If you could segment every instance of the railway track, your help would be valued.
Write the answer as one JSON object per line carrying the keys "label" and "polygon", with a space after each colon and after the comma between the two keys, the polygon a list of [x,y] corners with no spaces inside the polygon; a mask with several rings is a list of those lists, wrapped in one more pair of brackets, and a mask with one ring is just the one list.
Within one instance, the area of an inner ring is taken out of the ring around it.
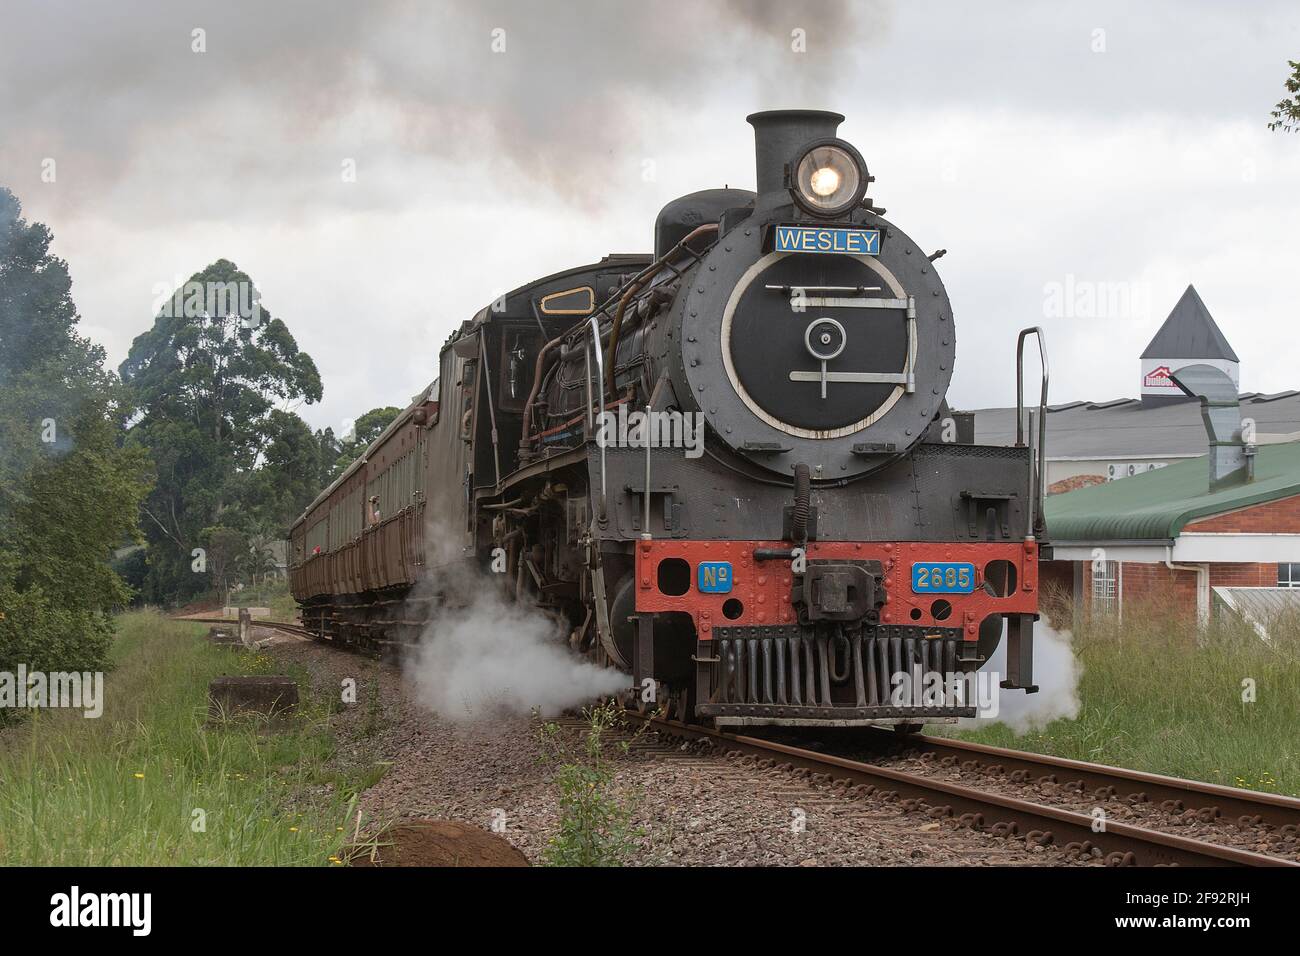
{"label": "railway track", "polygon": [[[274,629],[287,633],[300,639],[324,643],[329,643],[320,639],[303,625],[264,619],[256,619],[251,622],[251,626]],[[238,625],[237,619],[221,617],[178,617],[173,620],[197,623]]]}
{"label": "railway track", "polygon": [[[629,719],[646,723],[659,733],[687,740],[705,740],[733,759],[752,760],[761,767],[783,769],[817,783],[839,785],[850,795],[897,802],[903,809],[1012,837],[1023,836],[1029,845],[1054,845],[1083,854],[1099,848],[1107,865],[1258,866],[1300,866],[1293,860],[1115,821],[1051,805],[774,740],[738,735],[629,711]],[[1300,800],[1264,794],[1238,793],[1224,787],[954,741],[934,741],[930,753],[979,765],[1013,767],[1012,773],[1049,775],[1066,771],[1086,785],[1095,781],[1098,789],[1126,787],[1130,793],[1156,794],[1170,800],[1196,800],[1206,806],[1254,809],[1250,816],[1268,817],[1286,827],[1300,821]],[[915,742],[923,749],[931,744],[928,737]]]}
{"label": "railway track", "polygon": [[927,754],[938,766],[958,767],[1015,782],[1050,783],[1081,794],[1089,793],[1101,800],[1121,800],[1157,806],[1171,812],[1192,811],[1207,822],[1222,817],[1242,825],[1268,824],[1288,835],[1300,835],[1300,799],[1274,794],[1262,793],[1128,769],[978,744],[959,740],[915,734],[899,741],[886,732],[872,731],[881,741],[919,751],[924,760]]}
{"label": "railway track", "polygon": [[[860,739],[836,752],[799,746],[789,742],[735,734],[627,710],[628,719],[646,723],[663,736],[707,742],[730,757],[789,772],[819,782],[841,785],[854,796],[876,796],[910,810],[1010,837],[1023,837],[1028,844],[1054,845],[1086,855],[1099,848],[1107,865],[1300,866],[1295,860],[1107,819],[1101,825],[1095,815],[870,762],[884,753],[914,752],[936,768],[954,768],[998,782],[1056,785],[1071,793],[1158,807],[1169,812],[1192,812],[1205,822],[1224,819],[1246,826],[1264,824],[1292,836],[1300,835],[1300,799],[1250,791],[1121,768],[925,735],[911,735],[901,740],[889,731],[871,730],[865,743]],[[275,629],[301,640],[327,644],[302,625],[262,619],[255,626]],[[181,618],[196,623],[231,624],[229,618]]]}

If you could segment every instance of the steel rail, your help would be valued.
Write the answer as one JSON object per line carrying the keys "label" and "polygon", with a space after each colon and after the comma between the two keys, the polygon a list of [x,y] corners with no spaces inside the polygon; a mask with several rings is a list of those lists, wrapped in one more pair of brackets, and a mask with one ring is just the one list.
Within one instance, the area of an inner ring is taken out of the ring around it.
{"label": "steel rail", "polygon": [[830,781],[841,780],[868,786],[902,800],[915,800],[915,808],[928,810],[939,816],[956,816],[967,825],[1009,834],[1024,832],[1028,843],[1101,848],[1110,865],[1300,866],[1293,861],[1108,820],[1096,831],[1097,820],[1092,816],[820,752],[628,711],[627,716],[668,733],[690,739],[707,740],[726,750],[772,760],[774,765],[805,769]]}
{"label": "steel rail", "polygon": [[[285,632],[319,641],[319,637],[303,625],[275,621],[267,619],[252,619],[249,626],[263,627],[280,630]],[[212,617],[174,617],[170,620],[181,622],[188,622],[204,624],[229,624],[238,625],[238,618]]]}
{"label": "steel rail", "polygon": [[1266,823],[1279,827],[1296,827],[1300,832],[1300,799],[1277,794],[1253,792],[1231,787],[1123,768],[945,738],[917,734],[900,741],[891,733],[873,729],[872,736],[897,744],[935,754],[945,754],[961,761],[962,769],[999,768],[1015,782],[1017,773],[1022,771],[1027,782],[1053,782],[1078,790],[1091,789],[1099,798],[1136,797],[1161,806],[1173,801],[1181,805],[1165,809],[1213,810],[1223,817],[1236,817],[1239,823]]}

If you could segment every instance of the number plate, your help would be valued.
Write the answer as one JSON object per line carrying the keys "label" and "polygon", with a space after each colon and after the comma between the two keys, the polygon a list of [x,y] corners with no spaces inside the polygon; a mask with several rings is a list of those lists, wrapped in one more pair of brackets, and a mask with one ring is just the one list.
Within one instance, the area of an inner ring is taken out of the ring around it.
{"label": "number plate", "polygon": [[975,570],[973,564],[962,562],[929,562],[912,564],[912,590],[916,593],[971,593],[975,586]]}
{"label": "number plate", "polygon": [[701,562],[698,566],[697,578],[698,590],[702,593],[729,593],[732,589],[732,565],[728,562]]}

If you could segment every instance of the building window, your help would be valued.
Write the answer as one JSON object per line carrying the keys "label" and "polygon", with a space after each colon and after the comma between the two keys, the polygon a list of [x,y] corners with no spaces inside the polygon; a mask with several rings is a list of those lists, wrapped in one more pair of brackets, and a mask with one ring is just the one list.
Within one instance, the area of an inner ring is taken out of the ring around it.
{"label": "building window", "polygon": [[1285,588],[1300,588],[1300,563],[1278,563],[1278,587]]}
{"label": "building window", "polygon": [[1118,562],[1112,561],[1101,561],[1093,563],[1092,582],[1092,603],[1095,610],[1113,614],[1117,609],[1118,579]]}

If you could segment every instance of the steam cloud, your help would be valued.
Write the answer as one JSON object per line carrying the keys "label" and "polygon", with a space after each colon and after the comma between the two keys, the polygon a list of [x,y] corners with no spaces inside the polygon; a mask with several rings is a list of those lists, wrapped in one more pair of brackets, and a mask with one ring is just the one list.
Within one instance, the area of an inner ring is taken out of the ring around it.
{"label": "steam cloud", "polygon": [[407,667],[419,700],[443,717],[455,721],[479,721],[506,714],[524,715],[536,708],[545,716],[627,688],[631,682],[627,674],[595,665],[574,655],[565,645],[562,630],[539,611],[501,600],[495,582],[485,582],[471,606],[445,615],[427,627],[419,649]]}
{"label": "steam cloud", "polygon": [[[462,529],[435,519],[426,528],[431,576],[418,586],[417,595],[441,594],[442,606],[424,628],[418,649],[406,658],[406,672],[420,702],[448,720],[469,723],[506,715],[527,715],[535,708],[545,717],[631,686],[630,676],[579,657],[567,647],[567,633],[561,623],[526,603],[516,604],[505,599],[501,575],[481,571],[460,552],[458,543],[464,536]],[[434,492],[430,514],[445,514],[457,496]],[[415,602],[405,616],[424,613]]]}
{"label": "steam cloud", "polygon": [[[671,129],[660,128],[663,112],[688,108],[717,88],[750,88],[754,105],[836,105],[826,99],[826,81],[857,48],[878,42],[891,17],[884,0],[713,0],[660,4],[628,0],[572,0],[563,4],[507,0],[413,4],[397,0],[327,4],[127,0],[110,8],[78,3],[61,16],[55,3],[18,0],[7,5],[0,40],[0,181],[22,192],[39,187],[40,160],[56,156],[64,174],[53,200],[74,210],[87,201],[128,211],[135,191],[175,187],[177,203],[153,203],[184,217],[265,214],[275,219],[324,194],[350,210],[357,194],[325,188],[338,179],[339,157],[356,155],[377,182],[390,179],[393,146],[410,160],[455,164],[459,175],[489,167],[497,184],[525,179],[579,202],[592,202],[589,173],[607,176],[612,161],[655,154]],[[365,196],[368,206],[409,204],[410,183]],[[791,54],[792,30],[802,30],[814,55]],[[425,166],[425,188],[437,190],[444,178]],[[237,181],[238,198],[224,185]]]}
{"label": "steam cloud", "polygon": [[[991,723],[1003,723],[1019,734],[1040,728],[1057,719],[1073,719],[1079,712],[1078,682],[1082,675],[1082,666],[1074,656],[1071,644],[1072,636],[1068,630],[1057,630],[1044,614],[1034,627],[1034,679],[1040,689],[1035,695],[1017,691],[998,690],[999,712],[996,718],[961,718],[958,725],[967,728],[986,726]],[[1004,635],[990,661],[982,668],[983,672],[1007,674],[1005,626]]]}

